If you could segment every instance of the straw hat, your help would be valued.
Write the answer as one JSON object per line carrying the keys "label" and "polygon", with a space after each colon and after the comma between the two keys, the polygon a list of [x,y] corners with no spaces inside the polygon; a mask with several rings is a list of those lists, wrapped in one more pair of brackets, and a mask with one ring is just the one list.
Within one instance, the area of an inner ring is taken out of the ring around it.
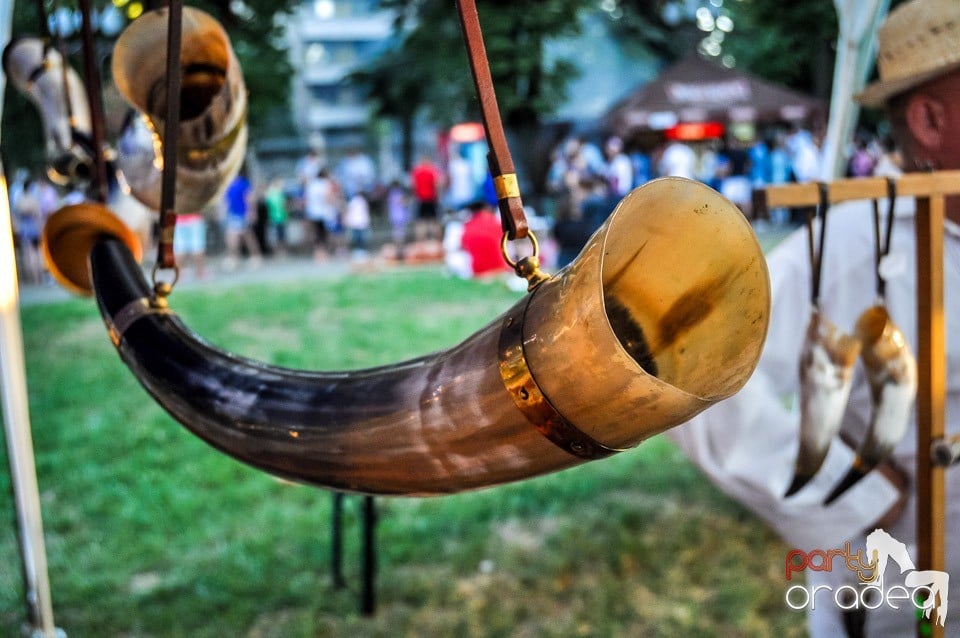
{"label": "straw hat", "polygon": [[960,0],[911,0],[892,11],[879,31],[879,50],[877,63],[880,79],[856,96],[857,101],[866,106],[880,106],[889,98],[960,67]]}

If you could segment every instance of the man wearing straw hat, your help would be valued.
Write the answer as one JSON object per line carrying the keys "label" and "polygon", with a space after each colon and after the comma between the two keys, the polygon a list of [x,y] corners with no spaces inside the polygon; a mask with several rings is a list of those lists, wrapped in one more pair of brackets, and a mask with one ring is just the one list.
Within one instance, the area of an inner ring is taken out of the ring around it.
{"label": "man wearing straw hat", "polygon": [[[795,495],[785,498],[797,453],[799,415],[784,398],[796,395],[801,347],[810,313],[811,270],[805,229],[783,241],[768,257],[774,299],[769,334],[757,372],[740,393],[668,434],[714,483],[769,523],[791,547],[805,552],[839,550],[862,548],[867,534],[881,527],[916,559],[914,477],[916,448],[915,411],[910,429],[886,462],[829,505],[823,505],[826,496],[850,466],[854,452],[850,446],[835,439],[816,477]],[[878,79],[856,98],[864,107],[885,106],[907,171],[960,169],[960,0],[910,0],[892,11],[879,32]],[[838,553],[828,570],[821,561],[784,581],[786,591],[794,596],[783,603],[807,615],[811,636],[910,636],[916,633],[917,612],[909,598],[851,600],[853,592],[863,592],[864,586]],[[851,331],[860,313],[875,303],[874,233],[871,202],[861,201],[833,205],[827,218],[820,305],[824,315],[843,330]],[[881,270],[885,281],[887,309],[915,353],[917,345],[914,199],[896,199],[891,250]],[[948,198],[944,266],[948,370],[946,406],[948,437],[960,432],[960,198]],[[960,467],[947,470],[946,570],[950,576],[948,598],[955,608],[945,622],[945,635],[960,636],[960,541],[955,535],[960,529]],[[866,431],[871,409],[867,382],[858,366],[841,433],[849,434],[855,447]],[[905,582],[898,568],[885,570],[885,587]],[[804,598],[814,591],[815,606]],[[788,589],[799,582],[804,591]],[[888,204],[880,202],[882,215]]]}

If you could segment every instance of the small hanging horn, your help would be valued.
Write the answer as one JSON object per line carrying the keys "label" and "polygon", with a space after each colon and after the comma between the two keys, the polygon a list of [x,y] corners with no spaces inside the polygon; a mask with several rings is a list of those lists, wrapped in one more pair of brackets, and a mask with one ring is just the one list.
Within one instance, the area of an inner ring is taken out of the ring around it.
{"label": "small hanging horn", "polygon": [[[179,213],[199,212],[220,195],[241,167],[247,144],[247,94],[240,67],[224,29],[212,16],[194,8],[184,7],[182,25],[181,70],[182,78],[175,209]],[[167,98],[166,50],[167,46],[168,10],[160,9],[143,14],[122,33],[115,45],[112,67],[114,80],[120,93],[142,116],[131,118],[119,142],[117,164],[136,198],[155,211],[160,209],[162,157],[162,139]]]}
{"label": "small hanging horn", "polygon": [[54,183],[65,186],[87,181],[94,175],[93,162],[92,123],[87,94],[83,81],[72,67],[64,67],[64,60],[60,53],[40,38],[21,38],[10,42],[3,51],[3,69],[16,88],[26,95],[39,109],[44,132],[48,165],[47,175]]}

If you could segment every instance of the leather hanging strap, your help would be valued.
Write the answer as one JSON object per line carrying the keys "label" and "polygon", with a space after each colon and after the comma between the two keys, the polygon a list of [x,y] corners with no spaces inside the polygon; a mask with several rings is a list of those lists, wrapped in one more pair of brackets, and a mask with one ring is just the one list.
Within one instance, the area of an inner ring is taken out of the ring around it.
{"label": "leather hanging strap", "polygon": [[[811,289],[811,302],[814,307],[819,307],[820,298],[823,252],[825,240],[827,216],[830,206],[828,184],[821,182],[818,184],[819,202],[814,213],[807,215],[808,245],[812,276]],[[819,233],[815,239],[815,227],[814,218],[819,219]]]}
{"label": "leather hanging strap", "polygon": [[167,99],[163,137],[163,168],[161,180],[160,225],[160,237],[158,243],[157,264],[162,268],[176,268],[173,240],[176,221],[175,200],[178,136],[180,118],[181,86],[182,82],[180,65],[182,34],[182,0],[171,0],[167,7],[168,17],[166,76],[166,89]]}
{"label": "leather hanging strap", "polygon": [[[84,72],[85,87],[88,95],[91,120],[92,151],[94,163],[93,188],[95,195],[101,203],[106,203],[108,196],[108,183],[106,161],[103,150],[105,143],[105,121],[100,76],[92,23],[92,9],[90,0],[80,0],[79,5],[82,17],[81,31],[83,44]],[[65,68],[67,62],[65,56],[62,62]],[[69,105],[69,91],[67,97]]]}
{"label": "leather hanging strap", "polygon": [[[36,0],[38,24],[39,27],[38,32],[45,42],[45,46],[49,46],[51,35],[49,24],[49,19],[45,5],[44,0]],[[59,28],[57,30],[59,33]]]}
{"label": "leather hanging strap", "polygon": [[896,198],[897,194],[896,182],[892,177],[887,177],[888,206],[885,231],[881,234],[881,220],[878,200],[872,200],[874,224],[875,254],[875,262],[876,292],[878,301],[885,301],[886,281],[881,274],[881,265],[890,252]]}
{"label": "leather hanging strap", "polygon": [[526,238],[529,230],[520,194],[517,177],[503,128],[488,62],[477,10],[474,0],[456,0],[471,69],[481,109],[481,115],[489,148],[488,161],[496,190],[503,229],[509,240]]}

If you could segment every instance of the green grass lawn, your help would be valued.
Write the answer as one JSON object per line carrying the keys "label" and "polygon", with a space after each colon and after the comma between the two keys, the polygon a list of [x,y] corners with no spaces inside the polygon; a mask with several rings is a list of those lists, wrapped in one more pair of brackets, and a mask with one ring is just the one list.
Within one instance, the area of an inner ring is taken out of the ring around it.
{"label": "green grass lawn", "polygon": [[[377,613],[371,619],[358,615],[360,498],[346,499],[346,591],[332,588],[329,558],[330,493],[279,481],[215,451],[171,420],[151,400],[115,354],[92,301],[78,300],[22,308],[32,423],[56,621],[72,637],[230,637],[437,636],[803,636],[803,616],[784,605],[783,546],[756,518],[712,488],[670,443],[658,437],[618,456],[522,483],[448,497],[424,499],[379,499]],[[193,330],[230,351],[286,366],[330,370],[382,365],[456,344],[514,303],[519,296],[499,286],[460,281],[422,270],[248,287],[176,291],[171,303]],[[16,636],[23,617],[22,590],[8,472],[0,470],[0,511],[10,524],[0,528],[0,636]]]}

